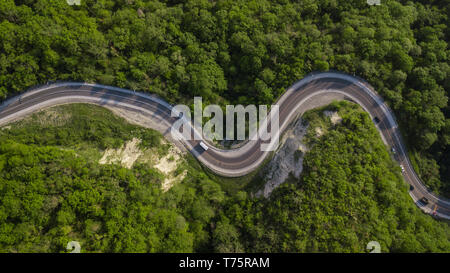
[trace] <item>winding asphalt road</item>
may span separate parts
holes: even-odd
[[[407,183],[411,185],[409,193],[416,204],[425,212],[441,218],[450,219],[450,200],[433,195],[423,184],[413,169],[393,113],[369,84],[361,79],[337,72],[323,72],[325,73],[310,74],[290,87],[280,98],[276,103],[279,107],[279,115],[280,129],[277,133],[281,134],[298,115],[309,109],[308,105],[312,100],[323,98],[323,104],[329,103],[326,98],[332,96],[353,101],[361,106],[374,120],[378,118],[379,122],[374,122],[385,144],[396,149],[394,157],[397,162],[405,168],[402,174]],[[119,88],[95,84],[66,82],[41,86],[6,101],[0,106],[0,126],[25,116],[40,109],[56,105],[72,103],[91,103],[109,107],[120,108],[146,115],[159,124],[160,132],[162,127],[166,135],[170,132],[172,124],[179,119],[171,116],[172,105],[155,96]],[[217,148],[207,143],[209,149],[205,151],[201,148],[198,140],[179,140],[192,152],[197,159],[214,172],[223,176],[232,177],[242,176],[256,170],[270,153],[261,149],[261,144],[275,146],[279,143],[259,140],[249,140],[241,148],[226,150]],[[428,198],[428,205],[421,201],[422,197]],[[270,129],[270,119],[266,119],[267,125]]]

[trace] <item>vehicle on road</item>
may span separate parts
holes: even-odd
[[[200,145],[205,151],[208,150],[208,146],[202,141],[201,140]]]
[[[421,198],[420,200],[423,204],[428,205],[429,203],[428,199],[425,197]]]
[[[376,117],[373,119],[376,125],[377,124],[381,121],[380,120],[378,117]]]
[[[404,166],[402,165],[400,165],[401,171],[404,172],[405,172]]]
[[[432,214],[434,216],[438,215],[437,214],[437,205],[434,205],[434,208]]]
[[[415,189],[413,185],[410,185],[409,189],[411,190],[409,191],[413,191]]]
[[[395,154],[396,154],[396,151],[394,147],[392,147],[391,150],[392,153]]]

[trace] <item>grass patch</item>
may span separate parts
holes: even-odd
[[[164,145],[160,145],[162,136],[159,132],[128,123],[125,119],[115,115],[109,110],[99,106],[87,104],[69,104],[67,105],[56,106],[33,114],[25,119],[12,123],[9,128],[1,131],[1,135],[12,138],[16,141],[26,144],[34,144],[60,146],[76,149],[83,148],[87,145],[101,149],[112,148],[117,148],[134,137],[136,137],[142,140],[141,147],[157,147],[161,146],[161,151],[168,149]]]
[[[21,120],[12,123],[0,130],[0,138],[13,140],[17,142],[29,145],[46,146],[51,146],[66,150],[74,151],[77,156],[81,156],[90,162],[98,162],[102,156],[103,151],[107,149],[117,149],[133,138],[137,138],[141,140],[139,146],[142,150],[151,149],[155,151],[160,155],[165,156],[171,144],[163,143],[162,136],[159,132],[128,123],[125,119],[114,114],[109,110],[99,106],[88,104],[68,104],[53,107],[37,112]]]

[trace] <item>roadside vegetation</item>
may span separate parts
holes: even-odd
[[[158,157],[167,156],[171,147],[166,147],[159,133],[129,124],[109,111],[97,106],[77,104],[54,107],[0,129],[0,252],[66,252],[67,242],[80,241],[82,252],[364,252],[368,241],[379,241],[383,252],[450,252],[450,230],[448,226],[421,212],[410,199],[398,167],[391,159],[369,116],[356,105],[340,102],[323,109],[338,111],[342,121],[334,126],[321,113],[322,109],[306,113],[305,118],[312,124],[322,124],[325,133],[315,140],[311,133],[311,150],[305,154],[303,173],[300,178],[281,185],[273,191],[269,199],[252,197],[252,189],[225,191],[215,176],[206,174],[195,159],[187,153],[175,172],[179,174],[188,171],[181,181],[176,182],[166,191],[163,187],[166,176],[151,163],[138,159],[130,169],[117,163],[99,164],[100,159],[105,150],[118,148],[134,138],[148,139],[142,150],[149,149]]]

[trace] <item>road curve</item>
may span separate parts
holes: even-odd
[[[396,149],[395,160],[404,167],[403,177],[411,186],[409,193],[416,205],[425,212],[441,218],[450,219],[450,200],[436,196],[427,189],[416,174],[408,157],[406,149],[393,113],[369,84],[361,79],[346,74],[335,72],[311,73],[290,87],[275,104],[279,106],[280,135],[297,116],[309,109],[308,105],[311,100],[316,98],[337,97],[353,101],[358,104],[374,119],[380,119],[375,124],[385,144]],[[41,86],[3,102],[0,106],[0,126],[4,125],[40,109],[57,105],[71,103],[92,103],[108,107],[120,108],[140,113],[148,116],[159,123],[161,127],[169,133],[172,125],[179,118],[171,116],[172,106],[163,100],[155,96],[129,90],[96,84],[66,82]],[[277,143],[259,140],[248,140],[241,148],[229,150],[220,149],[207,143],[209,149],[205,151],[199,147],[200,140],[180,140],[193,154],[197,159],[214,172],[223,176],[232,177],[242,176],[256,170],[270,153],[261,149],[261,144],[270,145],[277,145]],[[424,197],[430,202],[426,205],[420,200]],[[270,119],[266,119],[268,124],[270,129]]]

